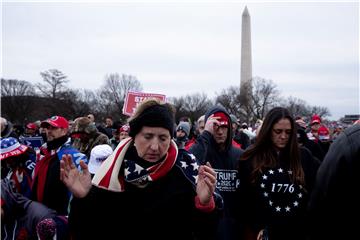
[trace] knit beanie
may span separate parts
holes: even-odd
[[[169,130],[169,131],[171,138],[173,137],[174,127],[174,118],[173,114],[169,108],[167,106],[163,105],[151,105],[136,117],[130,120],[129,125],[130,125],[130,129],[129,136],[134,138],[141,130],[143,126],[154,127],[161,127]]]
[[[64,239],[70,239],[68,221],[67,217],[58,215],[51,218],[47,218],[40,221],[36,226],[36,230],[38,237],[39,240],[43,240]]]
[[[53,238],[56,233],[56,225],[55,221],[51,218],[48,218],[41,221],[36,225],[36,229],[38,236],[39,239],[42,240],[48,240],[53,239]]]
[[[176,131],[181,130],[185,132],[187,138],[189,136],[190,130],[190,126],[188,122],[185,122],[181,121],[180,123],[179,121],[178,127],[177,125]]]

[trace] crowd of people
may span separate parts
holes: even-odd
[[[359,170],[360,148],[360,126],[359,121],[351,126],[327,126],[319,115],[307,116],[292,116],[287,109],[280,107],[272,108],[263,119],[258,119],[254,125],[243,122],[220,105],[212,106],[199,119],[193,120],[184,115],[176,122],[174,106],[155,99],[147,99],[138,106],[135,112],[125,123],[115,124],[111,116],[105,118],[103,123],[96,123],[94,113],[68,120],[60,114],[41,121],[27,123],[21,133],[6,119],[1,116],[1,239],[111,239],[129,235],[136,239],[152,237],[159,239],[281,239],[356,239],[356,221],[352,220],[359,214],[356,174]]]

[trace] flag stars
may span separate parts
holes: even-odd
[[[196,158],[193,154],[189,154],[189,156],[190,156],[192,160],[196,160]]]
[[[264,174],[262,177],[265,181],[268,177]]]
[[[260,188],[265,188],[265,184],[263,183],[262,182],[260,186],[262,187]]]
[[[126,176],[130,174],[132,172],[129,171],[129,167],[127,168],[125,168],[125,174],[124,172],[125,176]]]
[[[294,201],[293,205],[296,207],[300,204],[296,201]]]
[[[144,169],[142,167],[137,164],[135,164],[135,168],[134,172],[137,172],[137,174],[141,174],[139,173]]]
[[[279,173],[283,173],[283,169],[281,168],[279,168],[278,171]]]
[[[186,169],[188,166],[186,162],[184,161],[180,161],[181,163],[181,167]]]
[[[268,193],[266,192],[264,192],[264,196],[267,197],[268,197]]]
[[[302,193],[299,193],[298,196],[300,198],[302,198]]]
[[[282,209],[278,206],[274,209],[276,209],[276,212],[280,212],[281,210]]]
[[[290,207],[288,206],[285,207],[286,212],[290,212]]]
[[[192,165],[194,170],[198,170],[199,166],[196,162],[195,163],[191,163],[191,165]]]
[[[269,201],[269,205],[272,206],[273,204],[273,202],[271,201]]]
[[[274,174],[274,171],[273,170],[269,170],[269,174]]]
[[[293,172],[290,170],[288,171],[287,171],[289,175],[292,175]]]

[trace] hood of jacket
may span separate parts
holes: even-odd
[[[211,115],[218,112],[222,112],[227,116],[229,124],[227,134],[227,138],[225,144],[225,150],[227,150],[231,147],[232,143],[232,134],[233,136],[232,129],[231,118],[229,114],[226,109],[222,106],[221,105],[217,105],[212,107],[205,113],[205,124],[210,115]],[[217,145],[214,138],[212,138],[212,144]]]

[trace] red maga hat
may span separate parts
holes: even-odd
[[[40,126],[43,127],[48,127],[46,126],[50,125],[56,128],[61,128],[68,129],[69,125],[68,120],[63,117],[59,116],[51,116],[53,117],[46,119],[48,120],[43,121]]]
[[[218,122],[219,120],[219,125],[222,126],[228,126],[229,124],[229,119],[227,115],[223,112],[217,112],[212,116],[217,117]]]

